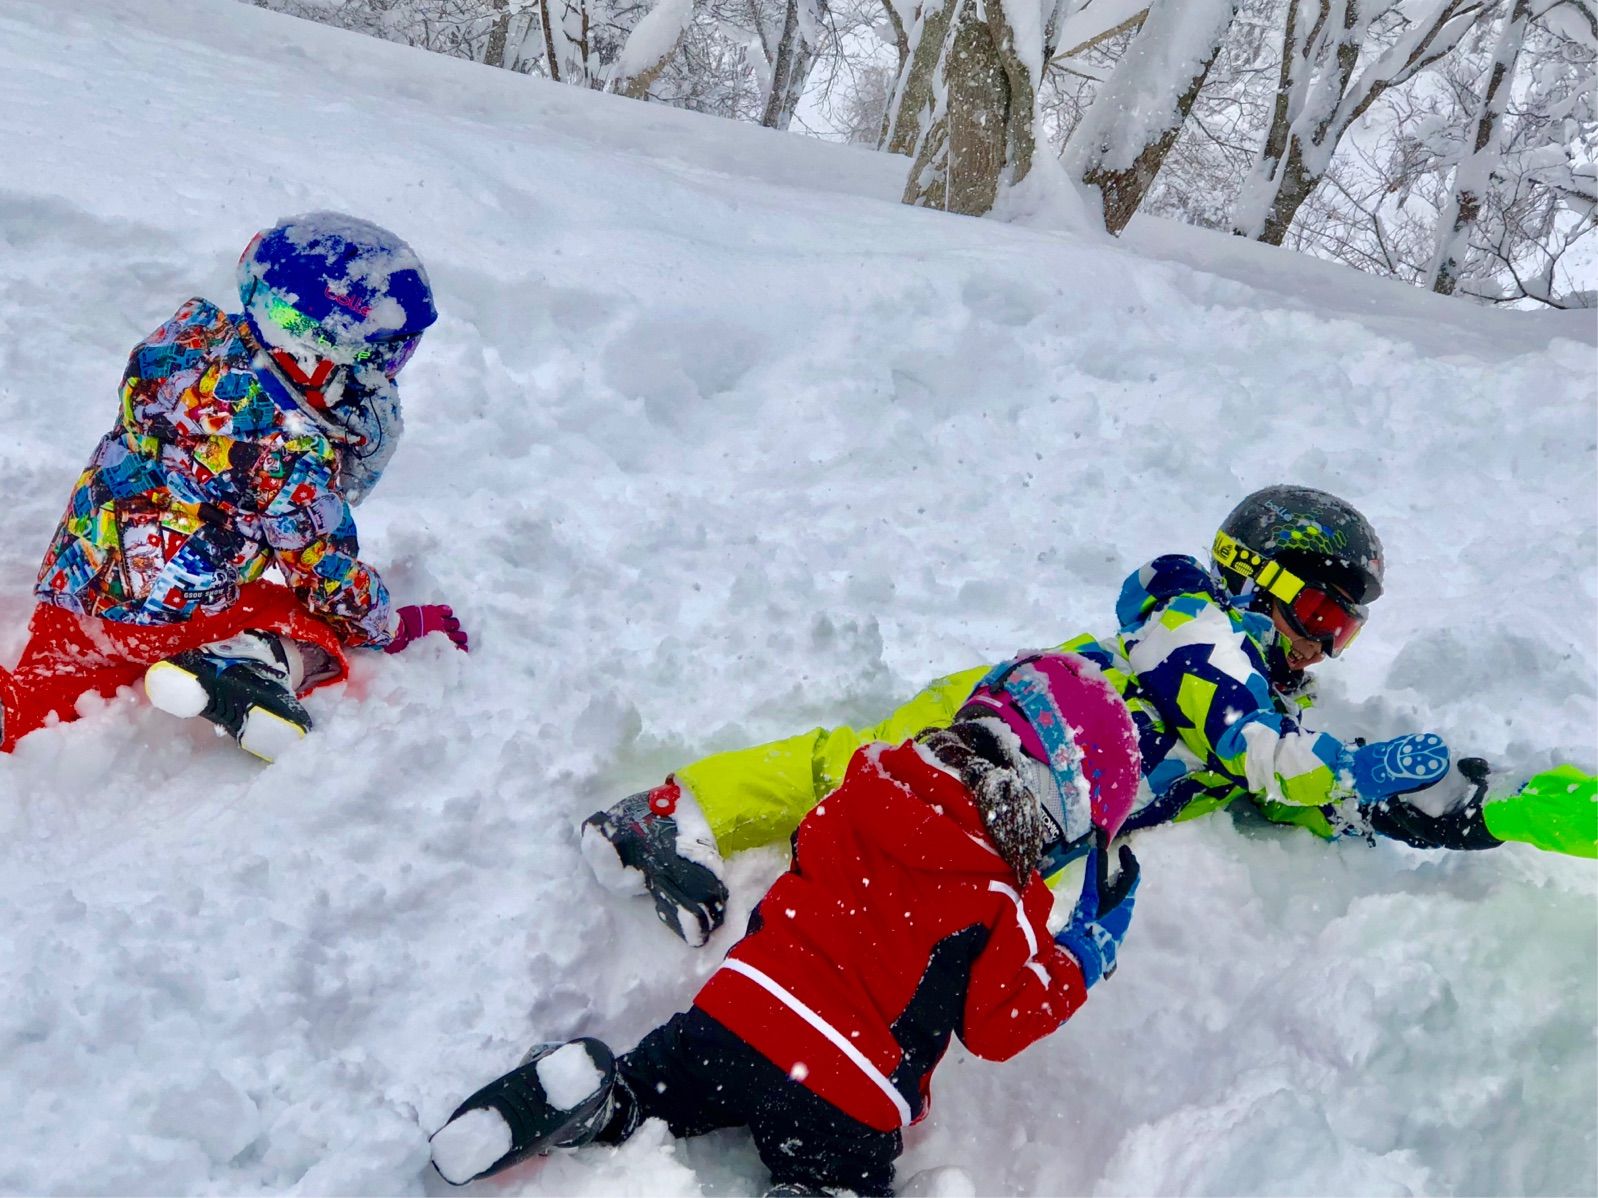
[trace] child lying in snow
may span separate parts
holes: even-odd
[[[288,219],[256,235],[239,260],[241,313],[230,316],[203,299],[192,299],[132,353],[122,384],[120,415],[81,475],[41,568],[30,639],[14,672],[0,671],[0,751],[55,717],[71,721],[77,698],[93,690],[107,696],[143,676],[152,703],[175,714],[209,719],[267,760],[312,726],[297,696],[345,677],[347,645],[399,650],[427,632],[443,631],[463,650],[468,639],[446,605],[410,606],[394,612],[379,574],[361,561],[351,508],[375,486],[403,431],[395,379],[437,317],[426,272],[412,249],[391,232],[353,217],[322,211]],[[275,564],[289,586],[260,579]]]
[[[1592,778],[1570,767],[1544,774],[1512,795],[1489,795],[1484,761],[1466,758],[1452,769],[1447,747],[1436,734],[1416,733],[1369,745],[1341,740],[1308,727],[1309,668],[1348,649],[1383,586],[1384,552],[1374,530],[1352,504],[1320,490],[1282,484],[1251,493],[1224,519],[1207,564],[1186,555],[1163,555],[1132,574],[1121,588],[1113,636],[1076,636],[1058,647],[1088,656],[1114,682],[1138,724],[1145,786],[1126,824],[1129,831],[1194,817],[1243,799],[1275,821],[1299,824],[1322,836],[1390,837],[1418,847],[1480,850],[1512,839],[1575,855],[1598,856],[1598,816]],[[720,878],[722,854],[785,839],[802,816],[836,786],[846,760],[862,740],[890,740],[949,721],[985,665],[940,679],[871,729],[822,728],[754,748],[718,753],[678,770],[661,786],[625,798],[585,822],[582,847],[600,877],[617,890],[649,890],[661,920],[691,944],[702,944],[720,923],[728,891]]]
[[[985,676],[949,727],[897,745],[871,744],[856,751],[842,786],[805,817],[795,835],[793,863],[755,909],[747,932],[690,1006],[618,1059],[597,1039],[538,1046],[522,1066],[469,1097],[432,1140],[434,1162],[444,1179],[459,1185],[553,1148],[624,1141],[648,1118],[662,1118],[678,1137],[747,1125],[780,1193],[889,1194],[903,1127],[927,1114],[931,1074],[954,1034],[977,1056],[1003,1061],[1057,1028],[1083,1003],[1088,988],[1111,972],[1132,912],[1139,868],[1125,845],[1114,885],[1107,877],[1107,849],[1134,801],[1139,756],[1131,716],[1111,685],[1085,658],[1055,652],[1020,657]],[[1091,862],[1077,907],[1057,937],[1046,926],[1053,899],[1037,868],[1053,846],[1085,847]]]

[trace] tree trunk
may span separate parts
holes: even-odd
[[[988,24],[1005,78],[1006,89],[1002,107],[1004,147],[998,182],[1003,186],[1012,186],[1022,181],[1030,171],[1036,147],[1036,111],[1043,59],[1043,46],[1030,47],[1030,55],[1019,45],[1010,6],[1017,3],[1026,4],[1031,0],[986,0]]]
[[[486,65],[503,68],[511,15],[508,9],[508,0],[493,0],[493,8],[496,15],[490,30],[484,61]]]
[[[910,50],[908,33],[903,19],[891,0],[882,0],[884,9],[887,15],[894,34],[895,44],[897,55],[898,69],[901,73],[909,57]]]
[[[1277,92],[1263,150],[1243,184],[1234,214],[1233,233],[1255,239],[1260,236],[1274,198],[1277,177],[1288,149],[1294,112],[1293,104],[1307,40],[1299,41],[1302,35],[1301,12],[1304,0],[1290,0],[1286,15]]]
[[[812,42],[814,21],[810,22],[812,29],[807,33],[799,6],[808,0],[787,0],[784,23],[772,64],[771,82],[760,121],[764,127],[787,130],[810,71],[814,54]]]
[[[620,94],[629,98],[641,100],[647,99],[649,90],[674,57],[680,47],[686,32],[682,31],[677,37],[668,50],[657,58],[653,63],[645,67],[637,73],[626,77],[615,90]]]
[[[1431,269],[1431,290],[1441,294],[1453,294],[1457,287],[1471,232],[1478,218],[1497,158],[1496,128],[1509,99],[1510,90],[1504,86],[1512,76],[1530,17],[1530,0],[1516,0],[1495,45],[1489,75],[1467,151],[1457,168],[1449,203],[1440,217],[1437,253]]]
[[[933,85],[944,52],[950,19],[962,0],[924,0],[912,33],[908,61],[903,66],[885,117],[884,133],[878,147],[892,153],[916,156],[936,104]]]
[[[1181,131],[1182,126],[1207,76],[1213,60],[1213,55],[1192,80],[1188,88],[1178,100],[1177,107],[1181,120],[1145,145],[1129,168],[1117,171],[1095,166],[1084,175],[1083,182],[1099,189],[1102,197],[1105,228],[1112,234],[1118,235],[1130,221],[1147,193]]]
[[[1317,18],[1301,39],[1292,31],[1294,19],[1302,24],[1304,4],[1295,3],[1289,14],[1289,33],[1283,52],[1298,54],[1287,104],[1290,114],[1285,161],[1271,159],[1274,147],[1269,141],[1240,198],[1233,230],[1273,245],[1282,245],[1299,209],[1318,186],[1344,133],[1389,88],[1405,82],[1455,48],[1471,26],[1483,18],[1493,0],[1434,0],[1428,13],[1413,16],[1391,45],[1354,79],[1368,22],[1361,20],[1361,5],[1371,0],[1319,0]]]
[[[540,21],[545,45],[545,60],[552,81],[561,83],[560,54],[555,40],[549,5],[559,0],[539,0]]]
[[[933,91],[938,102],[907,181],[903,202],[970,215],[982,215],[992,208],[1005,160],[1009,94],[1008,80],[988,22],[979,15],[977,0],[952,0],[957,9],[936,68],[942,87]]]
[[[694,0],[658,0],[635,25],[609,70],[609,90],[634,99],[646,99],[651,87],[675,56],[684,39],[694,11]]]
[[[1064,151],[1065,167],[1074,178],[1099,191],[1105,228],[1114,235],[1123,230],[1141,203],[1177,139],[1242,0],[1163,0],[1149,8],[1138,36],[1102,88]]]
[[[1325,106],[1324,114],[1314,121],[1306,139],[1295,131],[1290,137],[1288,157],[1280,175],[1276,199],[1267,217],[1260,240],[1273,245],[1281,245],[1299,209],[1314,191],[1329,164],[1331,154],[1351,119],[1339,124],[1341,108],[1360,55],[1362,42],[1358,36],[1360,0],[1342,0],[1342,19],[1335,35],[1333,86],[1330,93],[1335,99]],[[1306,153],[1306,142],[1315,149],[1319,167],[1312,167]],[[1326,1],[1322,0],[1322,21],[1328,16]]]
[[[1286,162],[1281,166],[1277,177],[1274,199],[1265,216],[1263,227],[1256,238],[1263,243],[1276,246],[1282,245],[1298,210],[1314,191],[1321,177],[1321,172],[1311,171],[1304,161],[1303,147],[1297,138],[1292,138]]]

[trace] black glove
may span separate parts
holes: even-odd
[[[1068,923],[1054,938],[1079,963],[1087,988],[1116,972],[1119,949],[1132,918],[1140,876],[1140,866],[1130,847],[1124,844],[1119,847],[1119,874],[1112,884],[1108,877],[1108,839],[1100,832],[1087,862],[1082,891]]]
[[[1362,806],[1361,811],[1372,832],[1420,848],[1442,848],[1460,850],[1479,850],[1497,847],[1502,842],[1487,829],[1482,811],[1489,787],[1490,766],[1483,758],[1461,758],[1451,772],[1428,789],[1459,786],[1464,800],[1438,816],[1429,815],[1399,795]]]
[[[669,779],[661,787],[627,796],[610,808],[590,816],[583,825],[583,850],[599,878],[614,889],[629,889],[628,882],[641,876],[642,885],[653,897],[658,917],[690,946],[702,946],[723,921],[729,892],[718,873],[720,859],[707,829],[685,846],[675,814],[683,793],[674,779]]]

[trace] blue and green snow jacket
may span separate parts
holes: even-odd
[[[1121,629],[1110,637],[1079,636],[1058,647],[1093,659],[1118,688],[1138,724],[1144,781],[1128,830],[1196,816],[1248,796],[1272,820],[1301,824],[1329,838],[1344,826],[1338,810],[1355,795],[1344,766],[1349,752],[1337,738],[1305,728],[1300,719],[1311,702],[1306,692],[1291,696],[1271,679],[1289,679],[1281,638],[1268,617],[1236,606],[1210,572],[1191,556],[1169,555],[1154,560],[1127,579],[1116,607]],[[723,854],[787,838],[809,810],[840,783],[853,750],[867,741],[898,742],[925,729],[949,724],[989,665],[981,665],[940,678],[875,726],[820,728],[775,742],[706,757],[673,775],[698,799]]]

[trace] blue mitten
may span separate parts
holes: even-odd
[[[1422,790],[1438,782],[1450,771],[1449,749],[1439,736],[1427,733],[1406,735],[1358,747],[1348,755],[1347,768],[1352,775],[1357,793],[1362,803],[1373,803],[1392,796]]]
[[[1108,882],[1107,846],[1100,842],[1089,853],[1082,891],[1068,923],[1055,937],[1055,941],[1076,959],[1081,968],[1088,988],[1115,971],[1119,946],[1130,924],[1140,879],[1140,867],[1129,846],[1122,845],[1119,852],[1119,873],[1113,885]]]

